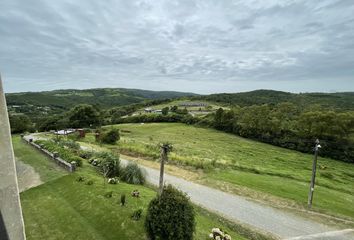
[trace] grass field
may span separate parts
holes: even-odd
[[[119,145],[121,152],[132,155],[159,158],[159,150],[156,146],[160,142],[168,141],[173,144],[174,149],[170,156],[171,162],[177,165],[190,166],[204,170],[204,179],[209,185],[218,182],[224,182],[236,186],[240,186],[289,200],[293,201],[302,206],[306,206],[313,156],[249,140],[214,130],[195,127],[177,123],[154,123],[150,124],[124,124],[114,126],[120,129],[122,137]],[[354,218],[354,180],[354,165],[326,158],[320,158],[317,175],[313,209],[333,215]],[[90,135],[85,141],[94,141]]]
[[[21,141],[16,135],[13,139],[16,157],[33,166],[43,176],[44,184],[21,193],[21,201],[25,223],[27,239],[32,240],[44,239],[49,240],[56,240],[69,239],[73,240],[146,239],[144,228],[144,218],[148,204],[156,194],[154,190],[145,186],[140,186],[121,183],[115,185],[103,184],[103,179],[87,162],[80,170],[72,174],[68,174],[52,167],[50,161],[37,151]],[[244,239],[218,219],[197,208],[195,239],[201,240],[208,239],[208,233],[214,227],[218,226],[229,232],[233,239]],[[144,208],[143,217],[138,221],[132,221],[131,214],[138,208]],[[78,176],[83,176],[87,181],[92,180],[94,185],[87,185],[83,182],[76,181]],[[126,194],[127,198],[126,206],[122,207],[119,203],[121,194]],[[130,193],[135,189],[139,190],[141,195],[139,199],[131,197]],[[113,198],[104,197],[105,193],[113,191]]]
[[[200,115],[204,115],[208,112],[213,112],[220,108],[229,109],[229,107],[223,106],[219,104],[214,103],[205,101],[201,101],[195,100],[197,101],[185,100],[176,100],[167,103],[156,105],[149,107],[153,110],[161,110],[162,108],[176,106],[180,109],[184,109],[186,108],[189,112],[193,111],[197,115],[200,110]],[[185,103],[190,103],[192,102],[204,103],[208,105],[200,107],[196,106],[189,106],[183,107],[185,106],[179,106],[180,104]],[[134,114],[145,113],[144,108],[141,108]]]

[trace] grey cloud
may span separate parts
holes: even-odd
[[[340,90],[354,90],[354,16],[354,5],[353,1],[257,0],[253,1],[179,0],[85,1],[76,2],[67,0],[49,1],[37,1],[1,0],[0,6],[0,69],[4,76],[6,91],[39,90],[43,89],[83,87],[135,87],[160,90],[164,89],[190,91],[205,93],[219,91],[240,91],[258,88],[271,88],[290,91],[313,91],[333,89],[333,81],[337,81]]]

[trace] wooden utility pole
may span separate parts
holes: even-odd
[[[160,171],[159,188],[159,196],[161,196],[163,191],[164,184],[163,179],[164,181],[164,165],[168,160],[168,154],[172,149],[172,145],[167,143],[163,143],[165,144],[161,144],[160,149],[161,147],[161,160]]]
[[[315,180],[316,174],[317,165],[318,151],[320,147],[321,149],[320,143],[318,139],[316,139],[315,143],[315,147],[314,151],[315,151],[314,157],[312,170],[312,174],[310,186],[310,189],[308,197],[308,207],[311,208],[312,206],[313,196],[315,184]]]

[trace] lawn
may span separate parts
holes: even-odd
[[[146,239],[144,227],[144,220],[148,203],[157,194],[154,190],[145,186],[120,183],[116,185],[103,184],[103,178],[86,162],[76,173],[68,174],[52,166],[50,160],[37,151],[21,141],[19,137],[14,136],[15,155],[34,167],[47,182],[39,186],[21,193],[21,200],[26,230],[27,239],[32,240],[42,239],[51,240],[71,239],[77,240],[140,239]],[[220,227],[229,232],[233,239],[245,239],[226,226],[219,219],[211,217],[197,207],[195,239],[208,239],[208,233],[214,227]],[[131,214],[138,208],[144,208],[143,217],[138,221],[131,220]],[[121,194],[126,194],[127,198],[126,206],[122,207],[119,203]],[[140,191],[141,198],[134,198],[129,195],[135,188]],[[113,191],[112,199],[105,197],[105,193]],[[78,176],[83,176],[86,180],[82,183],[77,181]],[[94,181],[92,185],[85,184],[90,180]]]
[[[289,200],[294,201],[302,206],[306,206],[313,156],[306,154],[242,138],[234,135],[221,132],[211,129],[200,128],[177,123],[152,123],[150,124],[123,124],[114,126],[121,130],[121,139],[119,143],[119,147],[122,153],[153,158],[159,158],[159,150],[156,146],[161,142],[167,141],[173,143],[174,149],[170,156],[171,162],[177,165],[191,166],[204,170],[204,176],[209,182],[213,179],[237,186],[242,186]],[[354,218],[354,208],[350,207],[354,205],[354,164],[345,163],[331,159],[320,157],[317,175],[313,209],[330,214]],[[84,140],[93,142],[93,137],[89,136]]]

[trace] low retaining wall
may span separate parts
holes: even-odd
[[[61,158],[59,157],[55,157],[54,154],[43,148],[29,139],[26,138],[22,138],[25,142],[39,150],[41,152],[48,156],[54,161],[61,167],[62,167],[68,171],[70,172],[74,172],[76,170],[76,166],[67,162]]]

